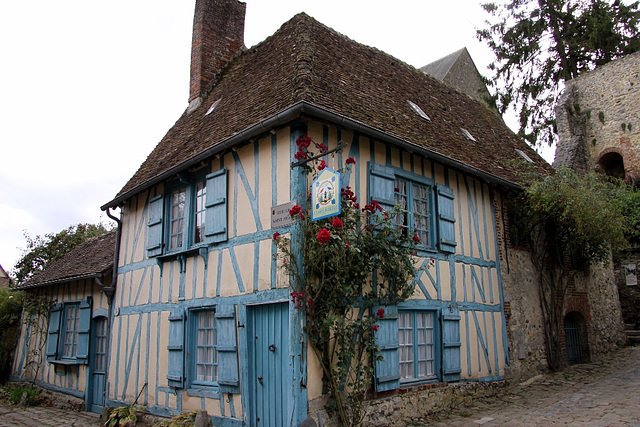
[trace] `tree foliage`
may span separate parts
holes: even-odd
[[[14,267],[11,273],[14,279],[17,283],[21,283],[43,270],[51,263],[57,261],[70,251],[82,243],[89,239],[103,234],[111,229],[103,224],[77,224],[69,227],[55,234],[50,232],[44,236],[36,235],[33,239],[25,229],[24,234],[27,244],[20,258]]]
[[[0,381],[5,382],[8,378],[10,373],[14,348],[17,343],[20,330],[21,298],[21,294],[5,289],[0,289]]]
[[[575,78],[582,72],[591,70],[614,59],[640,50],[640,14],[637,1],[627,5],[618,0],[613,1],[601,0],[504,0],[498,3],[488,3],[481,5],[490,17],[485,23],[485,28],[478,30],[477,35],[480,40],[486,42],[496,57],[490,67],[494,76],[487,82],[495,87],[497,106],[502,114],[510,108],[514,107],[518,115],[520,128],[519,133],[533,145],[552,144],[555,140],[555,104],[565,81]]]
[[[634,187],[594,173],[579,176],[569,169],[561,168],[552,176],[529,178],[529,183],[516,204],[521,222],[526,225],[526,231],[530,237],[532,261],[540,273],[540,295],[545,326],[548,359],[551,369],[562,368],[562,344],[560,340],[563,321],[564,305],[570,274],[594,264],[609,261],[612,253],[627,247],[627,239],[634,231],[638,221],[626,216],[627,211],[640,199],[640,193]]]

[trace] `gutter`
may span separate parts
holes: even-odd
[[[66,282],[79,280],[86,279],[98,279],[104,275],[103,273],[91,273],[87,274],[67,277],[62,278],[38,283],[31,285],[26,285],[14,288],[17,290],[31,289],[39,287],[49,286]]]
[[[145,189],[160,183],[182,171],[251,138],[270,130],[278,125],[296,118],[305,113],[318,118],[337,123],[354,130],[371,136],[378,140],[396,145],[410,152],[414,152],[461,171],[481,177],[487,181],[512,189],[518,190],[522,189],[520,185],[438,153],[432,150],[388,134],[382,131],[305,101],[300,101],[291,106],[235,134],[229,138],[205,150],[193,157],[167,170],[120,195],[100,208],[104,211],[116,207],[129,198]]]

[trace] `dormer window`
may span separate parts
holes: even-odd
[[[415,113],[417,114],[424,119],[430,122],[431,120],[429,116],[422,110],[420,106],[409,100],[407,100],[408,103]]]

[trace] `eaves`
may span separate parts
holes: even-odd
[[[513,182],[467,164],[443,155],[424,147],[391,135],[380,130],[313,104],[306,101],[301,101],[237,133],[225,140],[212,146],[187,160],[178,164],[122,194],[102,206],[101,210],[118,207],[126,200],[144,190],[162,182],[191,167],[232,147],[273,129],[273,128],[303,115],[307,115],[338,124],[370,136],[380,141],[392,144],[411,152],[416,153],[442,164],[480,178],[490,183],[510,189],[519,190],[521,186]]]

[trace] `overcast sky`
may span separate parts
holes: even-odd
[[[0,1],[0,202],[0,263],[6,271],[11,270],[26,245],[24,229],[32,236],[56,233],[73,224],[109,222],[99,206],[111,201],[187,106],[188,95],[191,30],[195,0],[114,0],[107,2],[80,0]],[[398,2],[362,0],[246,0],[245,45],[251,46],[265,39],[297,13],[302,11],[356,41],[382,50],[413,66],[420,67],[466,46],[481,72],[485,74],[492,53],[475,39],[475,28],[482,26],[485,16],[477,0],[407,0]]]

